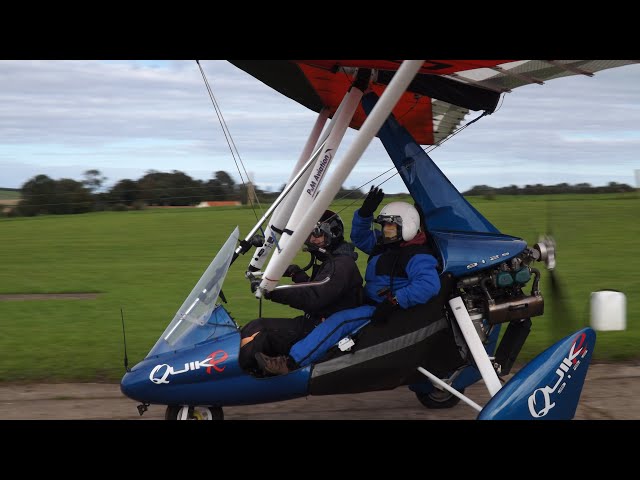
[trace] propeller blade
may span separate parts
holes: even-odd
[[[574,332],[580,328],[577,321],[577,317],[570,307],[569,298],[556,270],[549,270],[550,280],[550,295],[545,295],[545,298],[550,299],[550,306],[551,322],[550,333],[554,342]]]
[[[539,236],[538,242],[534,247],[538,253],[538,260],[544,263],[546,268],[549,273],[550,285],[550,289],[541,288],[547,306],[546,311],[546,315],[550,322],[549,332],[553,342],[565,337],[579,328],[576,321],[576,316],[569,306],[569,299],[566,291],[556,269],[556,241],[551,235],[547,234]]]
[[[557,341],[574,332],[580,328],[578,324],[577,317],[570,307],[570,300],[568,296],[567,291],[556,270],[556,254],[557,246],[556,241],[553,235],[552,218],[554,214],[550,199],[547,197],[546,206],[546,212],[547,234],[539,237],[539,241],[544,246],[542,255],[550,277],[550,295],[545,295],[545,299],[549,300],[550,306],[549,310],[550,316],[550,332],[552,344]]]

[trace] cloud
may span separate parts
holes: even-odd
[[[138,178],[148,170],[181,170],[196,178],[207,179],[217,170],[225,170],[238,179],[236,166],[197,64],[192,61],[0,61],[0,186],[16,188],[35,175],[44,173],[54,178],[81,178],[84,171],[95,167],[104,173],[112,185],[122,178]],[[520,88],[505,96],[498,111],[469,127],[432,152],[432,157],[461,191],[477,184],[501,185],[562,182],[602,184],[612,181],[634,184],[633,171],[640,167],[637,154],[640,141],[640,64],[595,73],[595,77],[569,77]],[[276,188],[285,182],[314,123],[316,114],[279,94],[226,61],[202,61],[201,64],[247,171],[252,173],[259,186]],[[374,141],[344,184],[357,187],[393,166],[378,140]],[[388,191],[406,190],[397,176],[386,184]],[[353,140],[356,132],[349,131],[335,161]]]

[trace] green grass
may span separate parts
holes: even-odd
[[[4,189],[0,188],[0,202],[3,200],[16,200],[20,199],[21,193],[20,195],[20,191],[16,191]]]
[[[257,220],[250,208],[231,207],[212,209],[155,209],[127,212],[108,212],[77,215],[0,219],[0,293],[45,293],[100,292],[98,299],[89,300],[0,301],[0,381],[118,381],[123,373],[123,353],[120,308],[124,310],[129,361],[134,364],[147,354],[221,246],[237,224],[243,238]],[[472,203],[503,232],[521,237],[531,243],[547,228],[547,207],[559,248],[558,267],[578,327],[588,322],[590,292],[604,288],[620,290],[627,294],[627,330],[623,332],[599,332],[594,358],[601,360],[640,359],[640,328],[636,320],[640,311],[639,241],[640,235],[640,200],[631,196],[558,196],[550,197],[498,197],[494,200],[470,198]],[[239,258],[232,267],[224,287],[230,313],[241,325],[258,316],[258,302],[250,292],[248,282],[243,275],[250,258],[246,255]],[[544,316],[533,319],[533,329],[518,361],[529,360],[552,342],[548,309]],[[264,316],[294,316],[299,312],[265,300],[263,307]],[[349,231],[352,212],[362,203],[342,201],[336,205]],[[547,299],[548,277],[543,273],[542,290]],[[366,256],[361,253],[358,263],[363,273],[366,265]],[[305,265],[309,256],[300,253],[296,261]]]

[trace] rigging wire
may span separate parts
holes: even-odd
[[[440,146],[445,142],[453,137],[469,126],[485,116],[490,114],[486,111],[485,111],[473,120],[469,122],[463,126],[457,129],[449,135],[440,141],[428,147],[422,149],[427,153],[431,152],[436,148]]]
[[[436,148],[442,145],[446,141],[480,119],[489,114],[486,110],[476,118],[453,132],[448,136],[439,142],[430,146],[432,148],[426,147],[422,149],[428,154]],[[377,185],[379,187],[400,173],[394,166],[361,185],[354,190],[360,190],[365,186],[393,170],[397,171],[386,179]],[[336,213],[339,213],[352,206],[356,202],[368,195],[368,192],[362,194],[360,198],[355,199]],[[336,200],[342,200],[347,198],[347,194]]]
[[[460,132],[486,115],[491,114],[487,111],[484,111],[481,115],[456,130],[440,141],[430,146],[431,148],[427,147],[422,149],[425,153],[429,153]],[[373,181],[395,169],[395,166],[369,180],[355,190],[359,190]],[[337,214],[348,208],[358,201],[365,197],[369,193],[363,193],[360,197],[355,199],[336,213]],[[414,105],[402,116],[404,116],[409,113],[418,105],[420,98],[416,96]],[[338,68],[347,79],[352,78],[343,67]],[[395,173],[380,183],[378,187],[391,179],[400,172],[396,171]],[[350,194],[345,194],[345,195],[336,200],[343,200]]]
[[[423,149],[426,153],[428,153],[444,143],[446,141],[454,136],[484,116],[491,114],[485,110],[481,115],[456,130],[446,137],[440,141],[430,146],[431,148],[427,151],[427,147]],[[400,120],[403,118],[419,105],[419,103],[422,96],[414,94],[414,99],[415,101],[411,108],[405,112],[402,116],[397,119]],[[343,66],[339,68],[347,79],[351,79],[350,75],[346,71]],[[502,101],[498,107],[494,112],[498,110],[501,106],[504,99],[504,93],[501,99]],[[374,179],[364,184],[365,185],[376,179]]]
[[[447,140],[461,131],[487,114],[485,111],[484,113],[475,119],[456,130],[449,136],[438,143],[431,146],[431,149],[424,152],[428,153],[432,151]],[[64,202],[40,204],[25,204],[21,206],[27,207],[36,206],[41,207],[48,206],[71,205],[80,205],[92,202],[82,201],[77,202]],[[369,180],[353,190],[360,190],[370,183],[396,169],[394,166]],[[162,187],[164,188],[146,189],[143,192],[147,194],[152,191],[183,190],[183,187]],[[185,196],[177,196],[163,197],[162,200],[169,200],[184,199],[199,198],[195,195],[189,195]],[[344,207],[337,213],[341,212],[366,196],[368,194],[364,193],[360,197],[355,199],[349,204]],[[122,201],[121,199],[114,199],[110,200],[102,200],[102,203],[110,204],[111,203],[118,203]],[[191,192],[195,190],[203,190],[209,188],[205,186],[199,187],[190,187],[187,189]],[[378,187],[390,180],[400,172],[396,171],[395,173],[381,182]],[[72,195],[76,192],[64,192],[57,194],[57,196],[66,195]],[[48,195],[51,194],[30,194],[29,198]],[[153,200],[150,198],[136,198],[135,201],[148,201]],[[121,193],[137,192],[140,190],[125,190],[118,192]],[[350,195],[345,193],[345,195],[336,200],[344,200]],[[213,98],[214,103],[214,108],[216,108],[216,113],[218,113],[219,109]],[[231,150],[231,144],[232,142],[235,149],[235,144],[231,138],[229,145]],[[227,134],[225,131],[226,124],[224,124],[223,130],[226,138]],[[256,199],[261,210],[262,208],[256,194]],[[244,186],[244,180],[241,173],[239,171],[242,180]],[[227,196],[227,194],[222,194],[219,196]],[[224,119],[220,119],[221,123],[223,123]],[[232,155],[234,155],[233,149],[231,151]],[[221,118],[221,111],[218,116]],[[210,91],[210,95],[213,97],[213,95]],[[498,108],[503,104],[501,102]],[[238,167],[237,162],[235,167]],[[255,210],[254,211],[254,215],[256,215]]]
[[[386,174],[395,169],[395,166],[369,180],[360,186],[352,190],[359,191],[365,186],[374,181],[378,178]],[[335,213],[338,214],[351,206],[358,201],[362,200],[368,193],[368,191],[359,197],[355,199],[344,207]],[[379,186],[385,183],[396,175],[398,174],[398,171],[388,178],[380,183]],[[340,200],[346,199],[349,194],[345,194],[345,195],[335,200],[341,201]]]
[[[229,131],[208,81],[198,59],[196,60],[208,92],[222,128],[242,182],[247,190],[248,201],[250,202],[254,215],[258,221],[258,217],[253,204],[252,196],[246,187],[242,173],[238,164],[238,160],[244,171],[248,181],[250,180],[239,153]],[[428,149],[424,148],[425,153],[429,153],[449,139],[456,135],[469,126],[489,113],[485,110],[481,115],[456,130],[451,134],[442,140],[433,145]],[[358,187],[357,190],[359,190],[368,184],[395,169],[394,166]],[[366,196],[366,193],[359,198],[344,207],[337,213],[341,212]],[[397,171],[379,184],[378,187],[391,179],[400,172]],[[261,211],[262,208],[256,195],[256,200]],[[416,102],[409,112],[417,105],[419,99],[417,97]],[[343,74],[348,77],[348,74],[342,68]],[[338,199],[339,200],[346,198],[346,195]],[[234,149],[238,157],[236,161],[236,155]]]
[[[251,183],[234,141],[231,137],[231,134],[224,120],[222,113],[203,70],[198,59],[196,62],[203,78],[204,82],[217,115],[230,150],[243,185],[247,193],[247,197],[257,221],[259,219],[254,206],[252,196],[248,189],[238,163],[239,162],[247,177],[247,180]],[[262,208],[257,197],[254,192],[254,194],[259,207],[262,212]]]

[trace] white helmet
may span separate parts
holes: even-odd
[[[396,241],[400,240],[400,236],[405,241],[410,241],[416,236],[420,228],[420,217],[418,212],[415,207],[408,203],[399,201],[387,204],[380,212],[374,222],[381,224],[386,223],[395,223],[398,227],[398,237]]]

